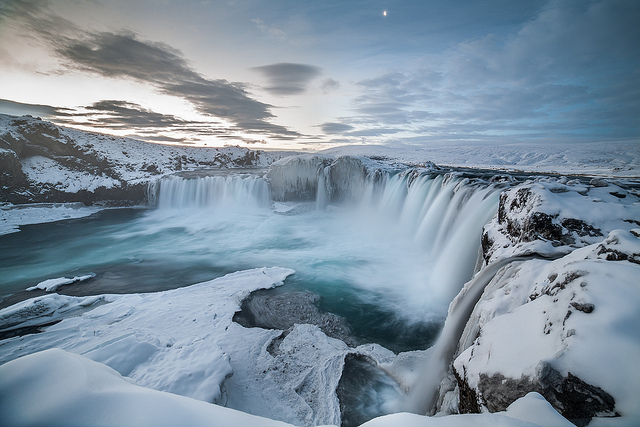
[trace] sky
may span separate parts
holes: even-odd
[[[392,146],[440,146],[463,144],[600,143],[640,140],[640,0],[376,0],[324,1],[292,0],[0,0],[0,113],[37,116],[66,126],[164,143],[218,146],[237,145],[261,148],[318,149],[347,144],[382,144]]]

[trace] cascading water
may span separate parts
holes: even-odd
[[[340,194],[339,200],[355,202],[364,220],[368,215],[390,222],[402,232],[412,236],[423,252],[424,260],[431,268],[421,284],[413,284],[414,299],[425,304],[424,292],[444,306],[455,296],[465,282],[471,278],[475,268],[482,228],[495,214],[499,198],[499,187],[482,181],[461,178],[451,174],[439,175],[411,170],[394,174],[377,172],[366,175],[366,168],[352,161],[344,161],[347,171],[336,172],[335,164],[320,169],[319,173],[316,200],[316,207],[323,208],[330,202],[335,194]],[[337,190],[333,185],[336,180],[339,184]],[[365,171],[358,177],[358,170]],[[346,175],[351,181],[343,181]],[[349,187],[349,182],[355,183]]]
[[[451,174],[437,174],[427,170],[408,169],[404,171],[377,168],[359,158],[344,157],[331,161],[323,157],[306,157],[288,159],[270,170],[266,179],[258,175],[238,174],[223,176],[181,177],[175,176],[162,179],[156,185],[157,205],[159,209],[210,208],[231,208],[244,210],[270,207],[271,198],[282,201],[315,201],[316,210],[324,210],[326,206],[338,204],[350,208],[325,214],[349,219],[342,225],[351,228],[359,235],[372,228],[386,230],[379,238],[403,236],[411,241],[419,264],[409,275],[409,281],[399,285],[368,278],[366,272],[359,271],[353,281],[382,292],[400,294],[400,298],[392,296],[402,317],[411,312],[414,321],[423,321],[418,313],[426,312],[426,320],[443,319],[449,303],[473,273],[477,258],[482,226],[487,223],[496,211],[499,195],[499,187],[481,180],[464,178]],[[380,273],[372,267],[371,276]]]
[[[269,207],[271,199],[268,184],[263,178],[246,174],[244,175],[214,176],[208,176],[185,178],[174,176],[160,180],[156,185],[157,204],[160,209],[172,208],[176,209],[191,208],[220,208],[239,207],[244,209],[249,208]]]

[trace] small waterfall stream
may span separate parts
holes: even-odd
[[[479,300],[485,288],[501,268],[513,262],[527,260],[533,257],[511,257],[490,264],[479,272],[470,282],[463,293],[460,293],[452,303],[450,309],[450,313],[446,320],[442,331],[410,392],[406,410],[418,414],[432,415],[438,397],[440,382],[447,375],[448,366],[451,362],[461,336],[475,306]]]

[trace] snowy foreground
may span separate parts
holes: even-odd
[[[10,426],[52,425],[81,426],[97,425],[102,426],[207,426],[243,427],[250,426],[292,426],[285,423],[251,415],[242,412],[169,393],[154,390],[136,385],[105,365],[91,361],[87,358],[53,348],[8,363],[0,367],[0,411],[3,415],[3,425]],[[441,418],[432,418],[410,414],[395,414],[372,420],[364,425],[370,427],[396,426],[439,427],[471,426],[486,427],[510,426],[517,427],[546,426],[550,427],[573,426],[564,419],[537,393],[531,393],[512,404],[505,412],[479,415],[460,415]]]
[[[50,294],[2,311],[2,322],[17,327],[33,326],[45,318],[52,321],[64,316],[64,320],[30,339],[16,338],[2,344],[4,360],[27,354],[0,366],[0,404],[4,425],[143,425],[148,426],[169,425],[254,425],[267,426],[289,425],[200,401],[220,401],[223,397],[220,387],[227,378],[226,387],[246,388],[246,399],[265,402],[282,418],[282,411],[300,411],[291,415],[302,425],[313,425],[312,412],[300,395],[300,389],[307,387],[309,393],[331,393],[340,370],[316,368],[323,365],[343,363],[345,352],[357,352],[387,361],[394,356],[375,345],[350,350],[340,341],[326,337],[316,326],[298,325],[279,346],[286,348],[286,356],[271,356],[265,347],[279,332],[243,328],[231,321],[240,301],[251,290],[276,286],[293,271],[279,268],[270,268],[239,272],[208,282],[176,290],[152,294],[76,298]],[[460,425],[499,426],[559,426],[571,424],[563,418],[539,395],[532,393],[512,404],[505,412],[481,415],[465,415],[435,418],[400,413],[372,420],[366,426],[455,426]],[[236,360],[245,357],[247,361],[237,365],[254,372],[232,371],[228,358]],[[256,370],[270,372],[262,378],[256,378]],[[75,310],[77,317],[66,317]],[[212,294],[223,298],[210,299]],[[313,408],[322,413],[324,408]]]

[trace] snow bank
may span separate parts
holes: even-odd
[[[212,402],[223,399],[220,385],[233,372],[227,356],[215,342],[230,325],[234,312],[239,309],[240,301],[253,290],[272,287],[280,283],[294,271],[280,268],[264,268],[230,274],[218,279],[184,288],[152,294],[112,295],[92,298],[108,302],[74,317],[68,317],[69,310],[78,306],[87,306],[91,299],[53,295],[32,299],[0,311],[0,328],[4,329],[5,322],[14,329],[63,318],[63,320],[40,334],[12,338],[0,343],[1,360],[5,361],[44,349],[57,347],[85,355],[137,380],[143,385]]]
[[[23,357],[0,366],[0,410],[3,426],[105,426],[209,426],[218,425],[228,427],[265,426],[284,427],[290,424],[258,417],[201,401],[141,387],[124,378],[113,369],[80,356],[57,349],[52,349]]]
[[[234,408],[300,425],[338,424],[340,420],[340,408],[336,393],[346,354],[362,354],[379,363],[390,362],[395,354],[377,345],[365,345],[352,349],[339,340],[327,337],[316,325],[296,325],[290,331],[245,328],[232,321],[234,313],[240,309],[241,302],[253,290],[269,288],[281,284],[293,270],[274,267],[237,272],[214,280],[179,289],[149,294],[109,295],[93,298],[103,304],[76,311],[90,303],[89,299],[52,294],[26,301],[0,311],[0,329],[43,325],[62,319],[59,323],[45,328],[41,333],[10,338],[0,342],[0,363],[51,348],[60,348],[105,364],[136,381],[139,385],[211,402],[221,403]]]
[[[10,427],[40,425],[91,426],[172,426],[176,425],[242,427],[252,426],[283,427],[292,425],[173,394],[142,387],[123,377],[113,369],[84,357],[57,349],[50,349],[20,358],[0,366],[0,411],[3,415],[3,425]],[[565,420],[538,394],[531,393],[509,406],[505,413],[448,416],[450,417],[434,418],[402,413],[378,418],[362,425],[368,427],[388,427],[401,425],[408,427],[452,427],[469,426],[552,427],[573,426]]]
[[[112,188],[120,185],[120,181],[108,176],[105,176],[101,173],[91,174],[66,167],[56,160],[41,156],[32,156],[21,161],[23,171],[29,180],[42,184],[55,185],[58,190],[70,193],[75,193],[83,189],[93,192],[99,187]]]
[[[363,424],[362,427],[393,427],[397,426],[408,427],[534,427],[574,427],[574,425],[559,415],[547,401],[539,393],[530,393],[511,404],[504,412],[479,414],[452,415],[441,417],[430,417],[407,413],[400,413],[379,417]]]

